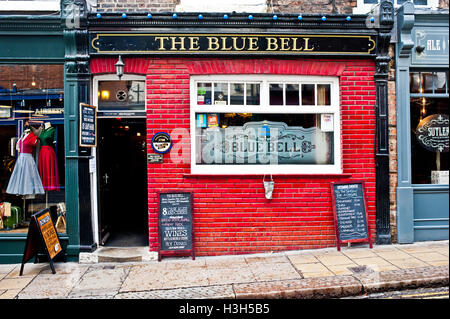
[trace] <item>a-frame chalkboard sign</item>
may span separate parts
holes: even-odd
[[[194,231],[194,221],[192,217],[193,207],[192,192],[182,192],[158,191],[158,240],[159,244],[158,259],[160,262],[162,256],[192,256],[193,261],[195,258]]]
[[[372,249],[372,241],[369,228],[365,189],[363,180],[355,180],[355,181],[337,182],[331,183],[332,202],[337,242],[337,248],[339,252],[341,244],[345,243],[368,242]]]
[[[56,273],[53,263],[53,261],[62,251],[62,249],[58,235],[51,217],[50,210],[46,208],[32,215],[28,231],[23,258],[19,275],[22,276],[25,263],[34,257],[37,259],[41,247],[43,248],[48,258],[53,275]]]

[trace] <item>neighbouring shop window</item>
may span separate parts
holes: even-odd
[[[338,79],[330,77],[266,76],[221,76],[216,79],[209,77],[207,81],[201,77],[192,77],[191,82],[191,91],[196,97],[191,98],[192,130],[195,134],[192,151],[193,164],[192,172],[217,174],[238,173],[340,173],[340,157],[339,92]]]
[[[64,72],[63,65],[35,65],[31,64],[21,65],[0,65],[0,217],[0,237],[4,234],[27,232],[31,214],[49,207],[57,225],[58,232],[66,232],[65,215],[65,173],[64,150]]]
[[[410,87],[411,97],[410,104],[411,128],[412,132],[411,137],[411,150],[412,184],[449,184],[449,126],[448,107],[449,103],[448,92],[449,71],[441,72],[412,72],[410,75]]]

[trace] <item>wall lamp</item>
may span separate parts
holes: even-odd
[[[120,80],[124,73],[124,67],[125,65],[121,58],[120,54],[118,60],[115,64],[116,72],[117,77],[118,75],[119,80]]]

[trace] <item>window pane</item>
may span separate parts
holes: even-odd
[[[421,78],[420,73],[416,72],[412,72],[411,74],[410,72],[410,92],[413,93],[422,93],[420,92],[421,84]]]
[[[244,105],[244,83],[231,83],[230,86],[231,95],[230,104],[233,105]]]
[[[227,105],[228,103],[228,83],[215,83],[214,86],[214,101],[215,105]]]
[[[318,96],[317,103],[319,105],[330,105],[331,103],[331,86],[328,84],[318,84],[317,87],[317,98]]]
[[[246,84],[247,89],[246,96],[246,101],[247,105],[260,105],[260,84]]]
[[[270,84],[269,89],[270,105],[283,105],[283,84]]]
[[[99,111],[118,110],[145,110],[145,81],[100,81],[98,87],[98,101]]]
[[[422,77],[422,85],[423,93],[433,93],[433,73],[429,72],[426,73],[421,73]]]
[[[259,114],[237,113],[228,113],[226,114],[218,114],[219,127],[196,125],[196,132],[197,147],[196,152],[196,163],[208,165],[221,164],[254,165],[272,165],[295,164],[303,165],[326,164],[334,164],[334,132],[327,129],[321,130],[321,114]]]
[[[412,176],[412,183],[415,184],[445,183],[444,176],[445,174],[447,179],[446,185],[448,183],[449,160],[448,143],[448,107],[449,99],[429,98],[412,98],[410,104],[411,128],[413,132],[411,135],[411,154]],[[440,114],[447,117],[447,124],[439,119]],[[445,152],[445,144],[447,148]]]
[[[302,84],[302,105],[315,105],[315,85],[313,84]]]
[[[286,87],[286,105],[300,105],[299,94],[299,85],[297,84],[287,84]]]
[[[448,72],[436,72],[433,77],[435,93],[446,93],[447,82],[447,78]]]
[[[212,102],[211,97],[211,92],[212,84],[210,83],[197,83],[197,104],[200,105],[211,105]]]

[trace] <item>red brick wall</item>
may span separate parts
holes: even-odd
[[[225,65],[225,70],[232,70],[236,73],[255,72],[255,60],[177,59],[156,58],[148,60],[147,89],[147,150],[151,152],[150,140],[155,132],[165,131],[173,135],[174,145],[170,153],[165,155],[164,164],[148,164],[149,228],[150,251],[157,251],[157,190],[193,190],[196,255],[221,255],[330,247],[336,245],[329,183],[349,176],[274,176],[275,188],[272,201],[265,199],[262,181],[263,176],[190,176],[190,139],[176,133],[190,128],[189,118],[190,110],[189,81],[191,73],[213,74],[221,70],[221,65]],[[375,170],[374,161],[375,105],[374,63],[370,61],[321,60],[331,69],[340,70],[341,107],[342,159],[344,174],[350,174],[352,179],[365,179],[368,202],[369,221],[373,237],[375,237]],[[314,74],[324,68],[310,67],[319,60],[298,60],[290,63],[304,66],[296,68],[282,66],[287,64],[276,60],[262,60],[257,63],[260,67],[259,73]],[[174,164],[170,157],[177,154],[182,160]]]

